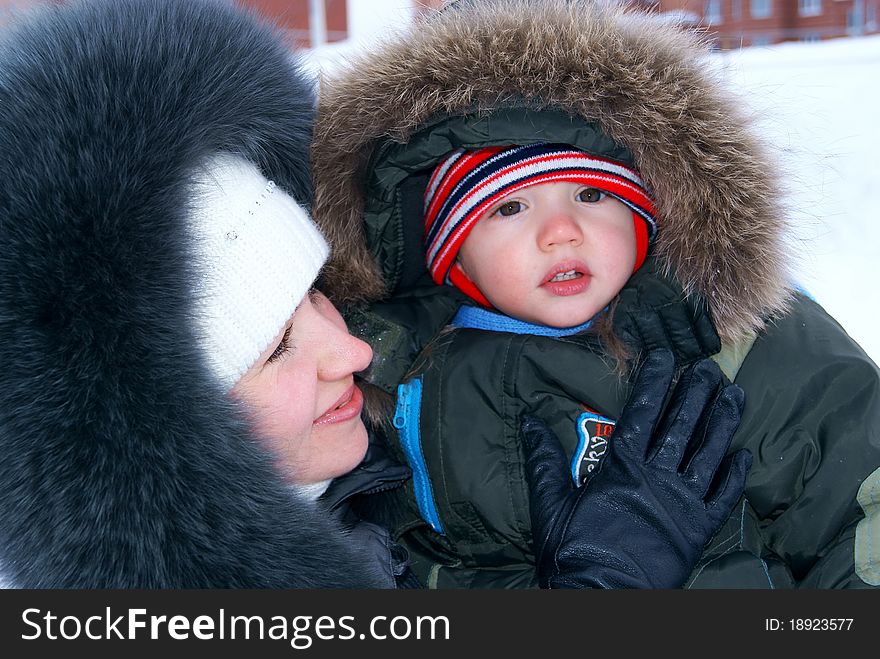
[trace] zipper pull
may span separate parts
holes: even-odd
[[[398,398],[392,425],[399,430],[404,428],[406,424],[408,405],[407,387],[405,383],[398,386],[397,393]]]

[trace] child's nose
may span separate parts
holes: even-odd
[[[578,221],[566,212],[559,211],[545,217],[538,236],[539,247],[544,250],[566,245],[579,246],[583,241],[583,233]]]

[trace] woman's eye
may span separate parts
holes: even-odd
[[[270,364],[281,358],[290,348],[290,329],[288,326],[281,340],[271,355],[266,359],[266,364]]]
[[[585,188],[579,192],[578,199],[583,202],[594,203],[602,200],[607,194],[595,188]]]
[[[517,201],[510,201],[503,204],[498,208],[497,213],[503,216],[510,216],[521,212],[522,208],[522,204]]]
[[[270,356],[267,360],[267,363],[272,363],[278,360],[286,352],[287,348],[286,344],[282,341],[278,345]]]

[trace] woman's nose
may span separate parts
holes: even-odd
[[[583,241],[583,232],[577,220],[568,213],[561,211],[556,211],[544,218],[538,235],[539,247],[543,250],[548,250],[560,246],[566,245],[579,246]]]
[[[367,343],[351,335],[345,325],[339,326],[334,323],[327,328],[326,345],[320,367],[320,374],[323,379],[330,381],[347,377],[354,373],[365,370],[370,364],[372,359],[372,349]]]
[[[371,346],[362,340],[357,338],[350,334],[346,330],[347,340],[351,345],[349,349],[354,367],[354,372],[359,372],[364,370],[370,366],[372,360],[373,352]]]

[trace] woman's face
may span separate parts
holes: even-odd
[[[245,402],[253,411],[256,427],[277,457],[279,466],[289,482],[297,484],[315,483],[347,473],[361,461],[367,449],[367,432],[360,416],[363,400],[360,390],[355,386],[353,374],[364,369],[371,363],[372,351],[368,345],[349,334],[343,318],[325,296],[314,291],[305,297],[280,333],[258,360],[232,389],[232,395]]]

